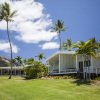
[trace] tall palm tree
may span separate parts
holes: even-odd
[[[68,27],[64,28],[63,23],[64,25],[64,20],[63,22],[58,19],[56,24],[56,21],[54,27],[50,27],[53,29],[51,32],[55,32],[59,33],[60,45],[60,52],[61,50],[61,36],[60,35],[61,31],[66,31],[67,28],[70,28]]]
[[[34,57],[40,58],[38,59],[41,60],[44,58],[46,59],[46,57],[42,56],[45,54],[43,53],[38,53],[40,54]]]
[[[72,51],[71,50],[74,46],[74,44],[75,46],[77,42],[74,42],[72,45],[72,39],[70,38],[71,39],[66,39],[67,42],[64,41],[63,43],[63,47],[62,45],[61,49],[68,49],[68,51]]]
[[[16,16],[18,15],[16,15],[17,11],[18,10],[15,10],[11,13],[9,4],[5,2],[5,3],[0,5],[0,21],[5,20],[7,23],[7,33],[10,46],[11,54],[11,71],[9,79],[11,79],[12,71],[12,47],[9,35],[8,24],[8,22],[15,21],[11,19]]]
[[[89,39],[86,43],[82,41],[78,41],[78,44],[75,45],[74,48],[78,48],[78,50],[76,50],[76,54],[75,52],[74,56],[78,54],[82,54],[85,58],[86,59],[89,61],[88,57],[89,59],[89,55],[93,56],[97,59],[96,53],[96,49],[94,49],[98,47],[97,46],[93,44],[91,44],[92,40],[93,39]],[[89,80],[90,78],[90,70],[89,63],[88,61],[89,74]]]

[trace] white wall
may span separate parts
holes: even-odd
[[[94,56],[93,58],[93,67],[100,67],[100,58],[99,56],[97,60]]]
[[[50,63],[50,72],[53,71],[54,66],[53,62],[51,65]]]
[[[68,68],[76,68],[76,57],[73,58],[72,55],[68,54],[63,55],[65,54],[61,54],[60,57],[61,57],[60,61],[61,59],[60,66],[61,70],[64,70]]]
[[[50,71],[52,72],[54,70],[59,69],[59,61],[55,61],[57,62],[53,62],[50,66]],[[55,63],[55,64],[54,65],[54,63]]]

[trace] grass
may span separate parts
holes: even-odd
[[[11,77],[13,78],[9,80],[8,77],[6,77],[0,76],[0,100],[100,100],[100,87],[98,86],[91,85],[81,80],[71,79],[52,79],[48,80],[38,79],[26,80],[20,77]]]

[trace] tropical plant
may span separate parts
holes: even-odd
[[[60,45],[60,52],[61,50],[61,36],[60,35],[61,31],[66,31],[67,28],[69,28],[69,27],[65,27],[64,29],[63,23],[64,25],[64,20],[63,22],[58,19],[56,24],[56,21],[54,27],[50,27],[53,29],[51,32],[55,32],[59,33]]]
[[[38,53],[40,54],[34,57],[40,58],[38,59],[41,60],[44,58],[46,59],[46,57],[42,56],[45,54],[43,53]]]
[[[34,61],[34,63],[33,64],[23,68],[24,71],[25,69],[26,74],[26,78],[32,79],[33,78],[37,78],[40,73],[42,72],[42,68],[43,64],[42,63],[38,61]]]
[[[66,39],[67,42],[64,41],[63,43],[63,47],[62,45],[61,49],[68,49],[68,51],[72,51],[71,50],[74,46],[74,44],[75,46],[77,42],[76,42],[72,44],[72,39],[70,38],[71,39]]]
[[[18,56],[15,58],[20,65],[22,65],[22,57],[19,56],[21,55]]]
[[[98,46],[91,43],[92,41],[92,39],[89,39],[86,43],[82,41],[78,41],[78,44],[74,45],[74,48],[78,48],[78,51],[77,49],[74,55],[74,56],[78,54],[82,54],[85,58],[85,61],[87,58],[88,62],[89,74],[89,80],[90,78],[90,73],[89,60],[89,56],[94,56],[97,60],[96,49],[97,47],[98,49]]]
[[[34,63],[34,58],[32,57],[28,59],[26,63],[28,65],[33,65]]]
[[[23,58],[23,62],[25,66],[27,62],[27,61],[26,57],[24,60]]]
[[[15,10],[11,13],[9,4],[5,2],[5,3],[0,5],[0,21],[5,20],[7,23],[7,30],[8,38],[10,46],[11,54],[11,71],[9,79],[11,79],[12,71],[12,47],[9,35],[8,24],[8,22],[15,21],[11,19],[16,16],[18,15],[16,15],[17,11],[18,10]]]
[[[15,65],[16,61],[15,59],[12,59],[13,67]]]
[[[91,43],[89,43],[94,45],[94,47],[91,47],[95,49],[97,53],[99,52],[100,54],[100,42],[98,42],[99,40],[100,39],[96,40],[95,37],[90,38],[92,39]]]

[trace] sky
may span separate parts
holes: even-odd
[[[39,54],[40,53],[44,53],[44,55],[47,59],[49,57],[56,52],[59,51],[59,45],[60,43],[58,34],[56,32],[52,33],[49,31],[51,31],[51,27],[54,26],[55,22],[59,19],[63,21],[64,21],[64,27],[69,27],[66,32],[61,32],[61,43],[67,39],[72,38],[72,43],[76,42],[80,40],[85,42],[94,36],[96,39],[100,39],[100,0],[0,0],[0,4],[4,3],[5,1],[10,4],[10,6],[11,12],[15,10],[18,10],[17,14],[19,15],[13,18],[14,22],[9,22],[9,31],[10,37],[12,44],[13,54],[13,58],[14,58],[20,55],[23,59],[27,58],[27,59],[32,57],[36,60],[38,60],[35,56]],[[11,58],[9,42],[8,43],[7,28],[7,24],[5,21],[1,21],[0,24],[0,56],[5,56],[3,57]],[[42,59],[43,63],[45,63],[45,59]]]

